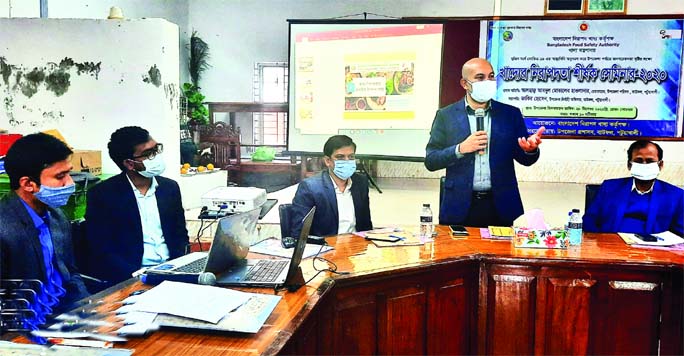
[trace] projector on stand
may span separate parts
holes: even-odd
[[[201,204],[207,208],[202,210],[212,217],[219,217],[231,214],[249,211],[258,208],[266,202],[266,190],[261,188],[251,187],[217,187],[204,194],[201,198]]]

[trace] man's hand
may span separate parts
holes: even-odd
[[[474,152],[480,150],[486,149],[488,139],[486,131],[476,131],[469,136],[462,142],[459,145],[459,153],[464,154]]]
[[[536,133],[530,136],[526,139],[522,137],[518,139],[519,146],[526,152],[530,153],[536,150],[541,143],[542,142],[541,138],[545,129],[544,125],[538,129]]]

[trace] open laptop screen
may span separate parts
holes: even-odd
[[[303,220],[303,225],[296,245],[293,254],[289,267],[288,273],[286,279],[285,284],[288,285],[292,284],[292,280],[298,273],[300,263],[306,246],[307,239],[312,224],[315,211],[315,207],[312,207],[310,211],[306,215]]]
[[[221,273],[234,264],[239,260],[246,258],[249,251],[250,242],[254,237],[259,214],[261,209],[257,208],[249,211],[224,217],[219,220],[215,235],[210,250],[205,271],[215,273]]]

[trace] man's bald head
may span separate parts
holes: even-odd
[[[493,74],[493,69],[490,63],[486,59],[482,58],[473,58],[464,63],[462,70],[462,78],[467,79],[465,80],[473,81],[478,74],[482,74],[484,76],[483,79],[489,78],[489,73]]]

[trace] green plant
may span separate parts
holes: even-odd
[[[184,83],[182,87],[182,91],[187,100],[187,111],[190,118],[189,125],[205,125],[209,123],[209,113],[207,107],[203,104],[205,97],[200,91],[199,83],[202,73],[211,66],[208,62],[210,57],[208,44],[198,36],[197,31],[193,31],[188,47],[189,51],[189,72],[192,83]]]
[[[199,87],[191,83],[184,83],[182,87],[183,93],[187,100],[187,107],[191,125],[205,125],[209,123],[209,113],[207,107],[203,104],[205,97],[199,90]]]

